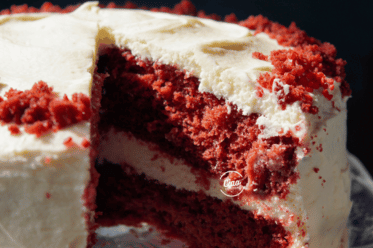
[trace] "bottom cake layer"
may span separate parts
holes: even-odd
[[[131,167],[127,165],[118,166],[105,161],[97,166],[97,170],[101,175],[97,193],[97,211],[102,213],[97,222],[103,226],[110,226],[120,224],[137,225],[145,221],[163,231],[169,237],[180,239],[191,247],[290,247],[292,240],[291,235],[280,225],[275,223],[275,220],[266,220],[252,212],[242,210],[230,201],[224,201],[208,196],[201,192],[191,192],[184,190],[178,190],[173,186],[162,184],[143,175],[136,175]]]

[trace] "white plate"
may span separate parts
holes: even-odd
[[[368,172],[359,160],[354,156],[350,154],[348,158],[350,165],[352,187],[351,188],[351,198],[354,203],[349,219],[348,226],[349,224],[350,248],[373,248],[373,182],[371,177]],[[142,228],[136,228],[124,226],[119,226],[108,228],[100,228],[97,230],[98,238],[98,242],[93,248],[155,248],[162,247],[175,248],[188,247],[178,240],[171,240],[167,239],[151,227],[146,224],[143,224]]]

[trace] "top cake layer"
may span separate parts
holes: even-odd
[[[143,59],[149,58],[153,61],[174,65],[191,73],[200,80],[199,92],[208,92],[233,104],[245,115],[253,113],[262,114],[257,123],[266,127],[261,137],[277,136],[280,131],[285,133],[290,130],[298,137],[302,139],[306,133],[313,133],[322,122],[336,115],[344,105],[338,83],[332,80],[333,90],[327,89],[331,99],[327,99],[323,93],[324,88],[298,91],[302,98],[310,98],[313,106],[319,109],[317,114],[308,113],[302,109],[302,99],[286,105],[285,110],[281,104],[281,94],[286,96],[294,85],[287,85],[285,81],[275,77],[272,87],[263,89],[257,80],[266,72],[271,74],[275,67],[273,63],[258,58],[257,53],[268,57],[272,51],[290,49],[279,45],[277,40],[269,38],[268,34],[262,33],[254,35],[254,31],[237,25],[192,17],[186,16],[177,16],[164,13],[157,13],[135,10],[102,9],[99,13],[101,28],[112,34],[110,42],[122,47],[128,47],[134,55],[139,56]],[[288,57],[286,63],[293,67],[302,66],[295,58]],[[310,64],[320,63],[320,61],[308,60],[304,66],[305,71]],[[319,71],[325,77],[319,65],[314,71]],[[297,56],[302,57],[304,51],[300,51]],[[282,87],[281,91],[276,91],[275,87]]]

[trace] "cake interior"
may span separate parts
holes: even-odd
[[[257,138],[260,131],[255,122],[258,115],[243,116],[235,106],[226,104],[223,99],[219,99],[211,94],[198,92],[198,79],[170,65],[165,65],[135,58],[129,50],[102,45],[95,75],[94,89],[102,89],[101,106],[96,114],[98,123],[96,133],[103,139],[107,138],[105,134],[112,130],[129,134],[145,143],[155,144],[161,154],[165,154],[171,159],[181,159],[198,174],[198,183],[207,190],[211,179],[230,169],[246,171],[243,163],[234,154],[243,154],[256,151],[257,146],[267,146],[269,150],[277,144],[285,147],[280,154],[274,152],[284,163],[285,167],[281,173],[271,173],[271,169],[264,164],[261,169],[249,171],[242,182],[246,184],[251,173],[256,174],[257,188],[248,194],[252,194],[259,199],[269,197],[273,195],[286,196],[289,184],[295,181],[297,176],[293,169],[295,165],[295,141],[286,135],[269,140],[264,144],[260,144]],[[125,161],[116,164],[102,157],[96,160],[96,168],[100,176],[97,192],[97,223],[102,226],[111,226],[120,224],[135,225],[146,222],[155,226],[170,237],[178,238],[192,247],[216,247],[220,246],[239,247],[290,247],[292,240],[290,233],[276,220],[258,215],[253,211],[243,210],[229,199],[223,200],[207,195],[202,191],[193,192],[160,182],[136,171],[136,164],[129,164]],[[214,148],[213,140],[220,140],[220,149]]]

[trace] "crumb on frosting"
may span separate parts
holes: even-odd
[[[87,148],[91,146],[91,144],[90,142],[87,138],[83,138],[82,143],[81,141],[81,145],[83,148]]]
[[[351,90],[348,84],[345,80],[345,76],[346,76],[344,67],[347,62],[341,59],[336,59],[337,51],[335,47],[331,44],[326,42],[323,43],[316,39],[307,35],[306,32],[298,28],[294,22],[288,27],[286,27],[278,23],[270,21],[268,18],[259,15],[257,16],[251,16],[245,20],[238,23],[240,25],[255,31],[256,34],[263,32],[269,35],[269,37],[277,40],[280,45],[301,49],[305,49],[311,45],[315,45],[310,51],[315,55],[319,55],[322,59],[321,63],[323,64],[321,71],[323,73],[328,77],[332,78],[340,84],[340,89],[343,97],[351,95]]]
[[[0,121],[7,124],[13,124],[9,127],[12,134],[16,133],[15,125],[24,125],[25,133],[34,134],[38,137],[51,131],[55,132],[76,123],[89,120],[91,115],[90,100],[87,95],[80,93],[73,94],[71,101],[65,94],[62,99],[57,97],[57,95],[53,91],[53,87],[49,87],[45,82],[41,81],[34,84],[31,90],[20,91],[12,88],[7,92],[5,94],[6,100],[0,98]]]
[[[50,156],[46,156],[44,159],[44,163],[48,165],[49,164],[51,163],[52,159]]]
[[[72,138],[73,137],[69,137],[67,138],[63,141],[63,144],[68,148],[72,147],[76,145]]]
[[[313,98],[310,94],[322,87],[322,94],[329,101],[334,97],[328,92],[334,89],[334,80],[326,77],[326,75],[322,72],[325,65],[322,63],[323,59],[321,55],[316,53],[318,49],[318,45],[309,45],[302,47],[297,47],[292,50],[278,50],[272,51],[269,57],[257,52],[253,53],[253,57],[262,60],[270,61],[274,68],[271,73],[267,72],[259,76],[258,82],[260,86],[270,91],[270,92],[274,91],[278,97],[278,104],[285,110],[286,106],[297,101],[301,101],[301,108],[305,113],[318,114],[318,108],[313,105]],[[284,89],[285,85],[289,88],[286,90]],[[256,94],[259,96],[263,94]]]
[[[12,135],[16,135],[21,134],[21,132],[18,126],[14,124],[12,124],[8,126],[8,130],[10,131]]]
[[[45,195],[46,198],[49,199],[51,198],[51,194],[48,192],[46,192]]]

